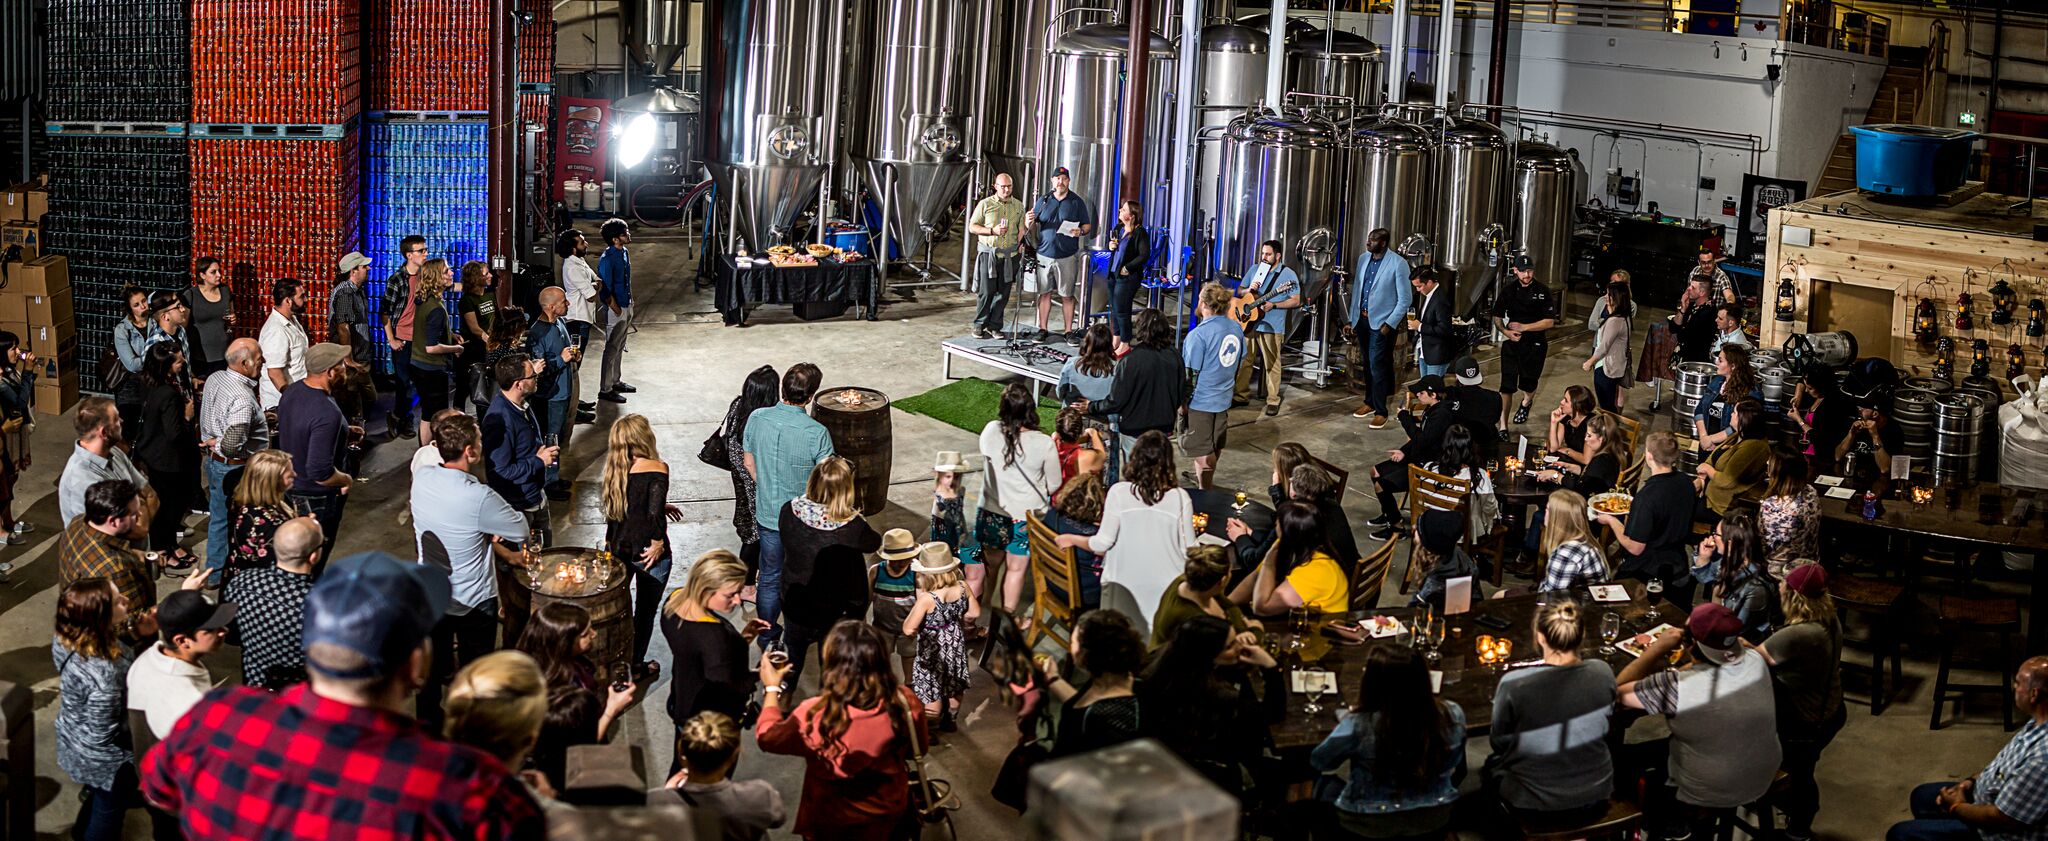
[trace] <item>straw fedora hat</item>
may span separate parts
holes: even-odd
[[[956,451],[938,451],[934,468],[934,472],[956,473],[968,470],[968,465],[960,452]]]
[[[959,568],[960,560],[952,554],[952,550],[945,543],[935,541],[923,544],[919,549],[919,556],[912,562],[911,571],[920,574],[940,574]]]
[[[920,548],[909,530],[894,527],[883,534],[881,547],[877,552],[878,557],[890,561],[899,561],[917,556]]]

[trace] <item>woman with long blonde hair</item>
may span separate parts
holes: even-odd
[[[720,712],[740,722],[748,721],[745,708],[755,688],[748,654],[748,643],[770,625],[756,618],[738,630],[721,615],[737,610],[748,570],[735,554],[722,548],[705,552],[689,568],[684,586],[669,596],[660,627],[672,653],[671,690],[666,706],[671,720],[679,725],[706,710]],[[671,764],[672,775],[681,765]]]
[[[296,516],[286,497],[286,491],[294,482],[296,474],[289,454],[281,450],[271,449],[257,452],[248,460],[234,493],[232,522],[229,535],[227,562],[222,572],[223,586],[237,571],[272,566],[276,560],[271,548],[272,540],[279,526]]]
[[[636,413],[620,417],[610,428],[603,482],[602,505],[606,521],[606,543],[617,560],[634,574],[630,575],[635,589],[633,615],[635,662],[643,660],[651,638],[659,600],[671,573],[673,552],[666,533],[666,523],[680,520],[683,512],[667,502],[670,469],[660,458],[656,439],[647,418]]]
[[[782,506],[778,522],[784,548],[782,618],[791,670],[791,686],[802,673],[807,650],[842,619],[858,619],[866,614],[866,556],[881,549],[881,535],[861,515],[856,505],[855,467],[843,457],[831,456],[815,464],[803,494]]]
[[[1546,507],[1540,547],[1542,557],[1547,558],[1547,565],[1539,591],[1563,590],[1606,581],[1610,574],[1604,555],[1590,532],[1586,497],[1572,490],[1560,490],[1550,495]]]
[[[420,436],[424,437],[431,434],[427,418],[450,406],[451,367],[456,356],[463,352],[462,339],[452,327],[443,296],[451,282],[447,260],[436,258],[423,263],[414,284],[414,336],[410,352],[412,381],[419,397]]]

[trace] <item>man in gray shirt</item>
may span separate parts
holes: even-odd
[[[230,532],[230,500],[248,458],[269,446],[269,429],[260,403],[258,377],[262,372],[263,356],[258,341],[242,337],[231,342],[225,350],[226,369],[210,375],[205,381],[199,414],[199,432],[209,499],[209,518],[206,562],[212,579],[217,581],[228,551]]]
[[[122,420],[112,400],[100,397],[87,397],[79,403],[74,420],[78,438],[74,451],[62,472],[58,487],[58,502],[61,521],[66,525],[84,512],[86,491],[94,484],[111,479],[127,480],[142,490],[141,504],[146,522],[157,506],[156,494],[150,487],[146,477],[135,467],[121,448],[123,429]]]
[[[1666,718],[1671,729],[1669,775],[1678,803],[1701,810],[1736,808],[1760,799],[1770,787],[1783,758],[1775,721],[1776,700],[1765,656],[1744,646],[1740,637],[1743,625],[1733,612],[1716,602],[1697,605],[1688,618],[1686,635],[1672,629],[1657,637],[1617,678],[1621,704]],[[1693,642],[1697,660],[1684,669],[1657,671],[1688,635]],[[1666,809],[1663,823],[1669,827],[1687,811]]]
[[[419,718],[437,732],[441,721],[441,686],[463,665],[498,648],[499,609],[494,556],[503,550],[497,541],[524,541],[527,534],[526,517],[468,471],[481,457],[481,434],[474,418],[459,413],[436,422],[431,430],[443,464],[421,466],[414,471],[411,510],[421,562],[448,565],[454,595],[448,612],[433,629],[433,663],[429,678],[419,695]]]

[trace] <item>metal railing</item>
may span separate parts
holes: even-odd
[[[1591,26],[1730,37],[1756,33],[1758,24],[1775,25],[1782,40],[1879,57],[1886,55],[1892,19],[1857,9],[1854,2],[1835,2],[1825,15],[1813,15],[1805,3],[1792,0],[1778,14],[1760,15],[1694,9],[1692,0],[1510,0],[1510,20],[1521,23]],[[1493,4],[1487,0],[1451,0],[1455,14],[1461,17],[1491,18]],[[1389,12],[1392,4],[1386,0],[1341,3],[1352,11]],[[1411,13],[1432,16],[1441,14],[1443,1],[1410,3]]]

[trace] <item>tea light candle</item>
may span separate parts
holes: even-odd
[[[1912,488],[1912,498],[1915,503],[1920,504],[1925,504],[1931,501],[1933,494],[1933,489],[1928,487],[1920,486]]]

